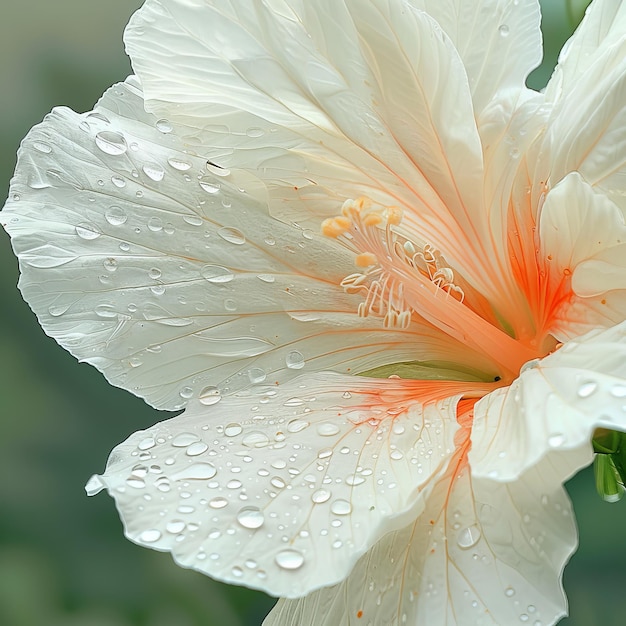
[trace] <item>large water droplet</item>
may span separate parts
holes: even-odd
[[[457,543],[461,549],[468,549],[474,546],[479,540],[481,535],[481,531],[477,525],[471,525],[471,526],[461,529],[458,534],[457,539]]]
[[[242,441],[243,444],[248,447],[261,448],[267,446],[270,442],[269,437],[264,433],[260,431],[254,431],[245,435]]]
[[[139,537],[139,540],[146,543],[153,543],[157,541],[161,538],[161,532],[156,529],[150,529],[143,531]]]
[[[228,504],[228,500],[226,498],[220,497],[216,497],[212,499],[208,503],[211,508],[218,509],[225,508]]]
[[[49,154],[52,150],[52,147],[48,144],[44,142],[36,141],[32,144],[34,149],[40,152],[45,154]]]
[[[95,137],[95,142],[98,148],[105,153],[113,156],[117,156],[123,154],[127,151],[127,143],[123,135],[114,131],[99,131]]]
[[[317,430],[318,434],[322,436],[333,436],[339,433],[340,430],[338,426],[330,422],[325,422],[318,425]]]
[[[193,433],[181,433],[172,440],[171,445],[175,447],[186,447],[200,440],[200,437]]]
[[[170,122],[166,119],[159,119],[155,124],[157,129],[161,132],[165,134],[170,133],[172,130],[172,126]]]
[[[202,189],[206,192],[212,195],[214,195],[218,193],[220,189],[219,185],[212,183],[201,181],[200,180],[199,184]]]
[[[259,384],[265,381],[266,377],[265,371],[260,368],[251,368],[248,372],[249,381],[253,384]]]
[[[173,534],[177,534],[181,532],[185,529],[186,523],[181,520],[172,520],[166,524],[166,531]]]
[[[89,224],[85,223],[81,223],[74,228],[78,236],[86,240],[92,240],[96,239],[101,236],[101,233],[96,226]]]
[[[206,167],[208,171],[217,176],[226,177],[230,175],[230,170],[222,167],[210,161],[207,161]]]
[[[208,445],[201,441],[192,444],[188,446],[185,452],[187,456],[193,457],[198,456],[202,454],[208,450]]]
[[[300,568],[304,563],[304,558],[302,554],[295,550],[288,549],[280,552],[276,555],[275,560],[278,566],[287,570],[295,570]]]
[[[264,515],[257,507],[243,507],[237,515],[237,520],[242,527],[249,529],[258,529],[264,524]]]
[[[224,267],[215,265],[204,265],[200,271],[201,275],[208,281],[215,284],[227,283],[233,280],[234,275],[231,271]]]
[[[305,359],[301,352],[295,350],[288,353],[285,359],[286,366],[291,369],[300,369],[304,367],[305,363]]]
[[[331,506],[331,512],[337,515],[346,515],[350,514],[352,510],[352,506],[347,500],[339,499],[333,502]]]
[[[294,419],[289,422],[287,426],[287,430],[292,433],[296,433],[300,432],[308,427],[311,424],[307,421],[299,419]]]
[[[226,241],[233,244],[238,245],[243,245],[246,241],[245,235],[239,230],[235,228],[231,227],[222,227],[217,231],[219,236]]]
[[[212,478],[217,474],[217,470],[211,463],[194,463],[171,475],[173,480],[179,481],[184,480],[203,480]]]
[[[179,171],[188,171],[193,166],[187,162],[179,159],[173,158],[168,158],[168,164],[173,168]]]
[[[325,489],[319,489],[311,495],[311,499],[313,503],[319,504],[323,503],[329,500],[331,496],[331,492]]]
[[[231,423],[224,427],[224,434],[229,437],[233,437],[241,434],[243,430],[242,426],[238,423]]]
[[[125,212],[121,207],[117,206],[110,206],[105,212],[105,217],[108,223],[114,226],[118,226],[123,224],[128,220],[127,216]]]
[[[578,389],[578,396],[581,398],[586,398],[591,396],[597,390],[598,386],[597,382],[591,381],[583,382]]]
[[[221,399],[220,391],[217,387],[213,386],[207,386],[201,390],[199,396],[199,400],[202,405],[209,406],[218,403]]]
[[[160,182],[164,178],[165,172],[159,165],[155,164],[147,164],[142,166],[143,172],[152,180],[156,182]]]

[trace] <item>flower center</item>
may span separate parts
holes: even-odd
[[[344,278],[341,284],[348,293],[362,293],[364,297],[357,310],[360,316],[379,316],[387,328],[407,328],[414,318],[420,318],[471,348],[488,355],[502,370],[506,376],[516,377],[522,364],[540,355],[482,317],[467,304],[462,278],[456,277],[453,269],[446,263],[444,255],[427,242],[416,242],[399,233],[397,227],[402,223],[402,211],[397,207],[374,206],[368,198],[345,201],[340,215],[322,222],[322,234],[338,240],[355,253],[355,264],[361,270]]]

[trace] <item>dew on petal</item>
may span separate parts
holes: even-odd
[[[196,434],[192,433],[181,433],[172,440],[171,445],[175,447],[186,447],[200,440],[200,439]]]
[[[212,478],[217,474],[217,470],[211,463],[194,463],[190,465],[172,475],[172,479],[177,481],[184,480],[203,480]]]
[[[199,184],[202,189],[207,193],[211,195],[215,195],[215,194],[219,193],[220,189],[219,185],[207,182],[201,181],[200,180]]]
[[[267,375],[263,369],[259,368],[251,368],[248,372],[248,378],[252,384],[259,384],[265,381]]]
[[[245,435],[242,441],[243,445],[248,447],[261,448],[267,446],[270,442],[269,438],[265,433],[258,431],[254,431]]]
[[[221,399],[220,389],[215,386],[207,386],[201,390],[198,398],[201,404],[208,406],[218,403]]]
[[[173,520],[168,522],[166,526],[166,531],[173,534],[177,534],[181,532],[185,529],[186,523],[181,520]]]
[[[258,529],[264,524],[264,515],[257,507],[243,507],[238,513],[236,517],[239,524],[245,528],[250,529]]]
[[[147,164],[142,166],[143,171],[147,177],[156,182],[160,182],[164,178],[165,172],[161,167],[155,164]]]
[[[581,398],[587,398],[591,396],[597,390],[598,386],[597,382],[591,381],[586,381],[579,386],[577,394]]]
[[[117,132],[113,131],[99,131],[95,137],[95,143],[100,150],[105,153],[112,156],[118,156],[124,154],[127,150],[128,146],[124,136]]]
[[[286,366],[291,369],[301,369],[305,366],[305,361],[304,357],[301,352],[295,350],[288,353],[285,360]]]
[[[156,123],[155,125],[158,130],[162,133],[166,134],[172,132],[172,126],[170,122],[166,119],[159,119]]]
[[[153,543],[157,541],[161,538],[161,532],[156,529],[150,529],[143,531],[139,537],[139,540],[146,543]]]
[[[473,547],[480,539],[481,535],[481,531],[477,525],[471,525],[471,526],[464,528],[460,530],[457,536],[457,543],[461,549],[467,549]]]
[[[214,509],[220,509],[225,507],[228,505],[228,501],[226,498],[220,497],[215,497],[208,502],[209,506]]]
[[[352,509],[352,505],[347,500],[339,499],[333,502],[331,506],[331,512],[337,515],[347,515],[351,513]]]
[[[331,492],[325,489],[319,489],[311,495],[312,502],[316,504],[320,504],[325,502],[329,500],[331,496]]]
[[[205,265],[201,268],[200,272],[203,278],[212,283],[217,284],[227,283],[233,280],[234,275],[231,271],[224,267],[215,265]]]
[[[278,566],[287,570],[295,570],[300,568],[304,563],[304,558],[302,554],[295,550],[288,549],[280,552],[276,555],[275,560]]]
[[[548,443],[550,447],[556,448],[561,446],[565,443],[566,439],[565,435],[561,433],[554,433],[548,437]]]
[[[339,433],[340,430],[338,426],[330,422],[325,422],[317,425],[317,431],[319,435],[324,436],[333,436]]]
[[[229,437],[233,437],[239,435],[243,430],[242,426],[238,423],[231,423],[224,427],[224,434]]]
[[[96,239],[101,236],[101,233],[96,226],[89,224],[85,223],[81,223],[74,228],[78,236],[86,240],[92,240]]]
[[[173,158],[168,158],[168,164],[174,169],[181,171],[185,171],[189,170],[193,166],[187,162],[179,159]]]
[[[245,235],[239,230],[235,228],[229,227],[221,227],[217,232],[220,237],[226,241],[233,244],[238,245],[243,245],[246,241]]]

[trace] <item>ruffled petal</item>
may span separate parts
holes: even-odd
[[[445,626],[497,626],[520,623],[552,625],[566,613],[566,600],[561,585],[562,568],[577,545],[576,529],[569,500],[560,483],[534,469],[515,482],[508,484],[470,478],[469,467],[453,464],[429,497],[426,509],[418,519],[404,528],[387,535],[359,560],[349,577],[339,585],[317,591],[301,599],[281,599],[265,621],[264,626],[299,624],[318,626],[433,624]]]
[[[128,537],[136,543],[172,553],[178,564],[199,570],[221,580],[263,589],[272,594],[295,597],[345,578],[359,557],[385,533],[401,526],[424,507],[423,500],[453,451],[458,395],[423,406],[414,398],[410,381],[365,379],[329,373],[300,378],[280,386],[269,385],[219,400],[218,396],[206,397],[205,404],[193,402],[182,415],[136,433],[112,451],[104,476],[93,478],[88,488],[93,492],[105,485],[116,501]]]
[[[532,467],[537,466],[542,471],[551,472],[562,482],[591,462],[593,455],[591,440],[594,430],[600,427],[626,432],[626,321],[607,330],[594,331],[567,343],[546,358],[526,364],[519,377],[510,387],[497,390],[479,401],[476,406],[472,435],[472,449],[469,454],[473,475],[504,481],[515,481]]]
[[[537,317],[550,323],[547,330],[561,342],[583,334],[595,328],[610,327],[626,318],[626,223],[619,207],[603,194],[596,192],[575,172],[570,174],[548,193],[540,214],[539,226],[540,254],[544,266],[543,309]]]
[[[129,83],[113,87],[93,113],[84,116],[59,108],[29,134],[23,145],[9,200],[1,216],[21,263],[20,288],[46,331],[75,356],[98,367],[112,384],[128,389],[158,408],[177,409],[211,385],[225,392],[267,380],[283,380],[313,368],[356,373],[392,362],[423,360],[458,361],[459,344],[428,325],[414,324],[404,332],[385,328],[380,318],[359,318],[356,312],[362,296],[345,294],[339,282],[354,271],[353,256],[331,240],[296,224],[277,221],[267,213],[265,194],[253,177],[209,161],[201,148],[184,144],[171,122],[145,114],[140,90]],[[477,357],[466,350],[467,366]]]
[[[295,220],[316,229],[323,218],[335,215],[344,199],[366,196],[385,206],[402,206],[408,238],[421,244],[428,242],[444,251],[447,261],[492,302],[507,302],[499,275],[489,271],[495,262],[483,200],[482,154],[465,67],[452,43],[433,18],[402,0],[341,0],[242,2],[161,1],[151,0],[133,17],[124,38],[135,69],[142,80],[149,109],[188,128],[191,140],[214,146],[215,158],[260,172],[270,191],[272,213],[286,220]]]

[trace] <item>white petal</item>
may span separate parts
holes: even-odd
[[[145,89],[148,107],[189,127],[190,133],[239,166],[257,170],[271,188],[273,212],[317,227],[321,219],[334,214],[343,200],[364,195],[386,205],[401,205],[405,210],[405,225],[418,240],[426,240],[446,251],[446,259],[466,273],[469,281],[491,300],[506,299],[501,288],[485,278],[495,262],[487,248],[490,231],[482,200],[482,156],[465,68],[450,40],[431,17],[401,0],[317,0],[310,2],[272,0],[265,3],[191,0],[160,2],[148,1],[126,29],[126,44]]]
[[[559,480],[564,481],[592,460],[591,436],[597,427],[626,431],[626,321],[618,325],[607,330],[593,331],[582,337],[568,342],[555,352],[542,360],[528,363],[510,387],[497,390],[479,401],[476,406],[472,438],[472,449],[469,454],[473,475],[505,481],[515,480],[535,464],[544,471],[554,472]]]
[[[565,47],[556,71],[546,91],[546,99],[553,104],[554,109],[545,142],[546,162],[543,172],[548,172],[553,186],[570,171],[578,170],[591,185],[607,194],[626,211],[626,202],[623,196],[626,174],[626,42],[623,32],[626,27],[626,8],[624,4],[610,1],[593,2],[585,19],[579,29]]]
[[[193,402],[182,415],[135,434],[114,450],[100,482],[116,500],[129,538],[142,545],[171,552],[178,563],[223,580],[262,589],[272,594],[294,597],[344,578],[362,553],[386,532],[399,527],[423,508],[423,495],[429,491],[437,474],[444,469],[453,446],[457,398],[451,398],[421,408],[401,380],[377,380],[328,374],[300,378],[280,386],[271,385],[226,398],[210,407]]]
[[[408,332],[389,331],[377,317],[359,318],[356,313],[361,296],[347,296],[338,283],[354,271],[353,258],[333,240],[268,216],[264,197],[256,198],[255,180],[210,164],[200,146],[193,149],[181,140],[174,125],[144,113],[140,90],[126,83],[115,87],[105,96],[95,113],[84,116],[59,108],[29,134],[21,149],[17,172],[2,219],[22,264],[21,289],[47,332],[78,358],[97,366],[111,382],[141,396],[158,408],[179,408],[210,384],[227,391],[264,380],[282,380],[302,372],[301,367],[358,372],[392,362],[431,359],[454,361],[459,346],[431,327],[414,325]]]
[[[461,0],[411,0],[412,4],[423,9],[436,19],[452,41],[462,59],[468,76],[477,118],[492,100],[501,98],[509,91],[516,92],[523,89],[528,74],[542,62],[542,41],[540,27],[540,8],[537,0],[525,0],[514,2],[507,0],[474,0],[468,3]]]
[[[539,231],[541,254],[546,270],[546,296],[548,306],[557,310],[545,312],[555,317],[550,332],[562,342],[595,328],[608,327],[626,318],[626,224],[620,209],[603,194],[596,192],[575,172],[570,174],[548,193],[540,214]],[[563,304],[557,304],[563,288],[567,297]]]
[[[516,482],[505,484],[482,479],[471,479],[466,465],[461,471],[453,464],[430,496],[424,513],[413,523],[401,530],[388,534],[359,561],[346,581],[334,587],[317,591],[301,599],[291,600],[281,599],[265,621],[264,626],[303,624],[314,626],[345,626],[357,624],[386,625],[497,626],[520,623],[551,625],[566,613],[566,602],[560,583],[563,566],[577,545],[576,530],[568,497],[559,483],[533,469]]]

